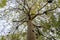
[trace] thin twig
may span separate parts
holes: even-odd
[[[40,10],[45,7],[48,3],[47,2],[44,6],[37,10],[38,12],[38,14]]]
[[[20,21],[16,21],[16,20],[12,22],[23,22],[25,18],[21,19]]]
[[[24,5],[23,5],[17,1],[16,1],[19,5],[23,6],[23,10],[25,8],[26,11],[28,11],[25,6],[25,2],[24,0]]]
[[[41,14],[36,14],[33,18],[32,16],[32,20],[39,15],[43,15]]]
[[[15,31],[12,33],[14,34],[16,30],[19,30],[18,29],[18,27],[24,23],[23,21],[22,23],[16,26],[17,29],[15,29]]]
[[[58,7],[53,8],[55,9],[50,9],[43,12],[43,14],[46,14],[46,16],[48,11],[52,11],[56,9]]]

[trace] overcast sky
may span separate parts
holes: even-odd
[[[1,8],[0,9],[0,35],[4,35],[9,33],[7,32],[9,32],[12,25],[12,23],[11,22],[7,22],[7,20],[3,19],[7,17],[5,17],[3,18],[4,11],[3,13],[4,10],[9,8],[9,6],[14,7],[15,6],[15,0],[9,0],[11,1],[7,2],[7,5],[5,7]],[[12,1],[13,3],[11,3]],[[13,1],[14,1],[14,2],[13,2]]]

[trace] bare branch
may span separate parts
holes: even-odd
[[[28,22],[26,21],[12,21],[15,22]]]
[[[25,22],[27,21],[23,19],[27,19],[25,18],[21,19],[20,21],[16,21],[16,20],[12,22]]]
[[[33,6],[36,2],[34,2],[30,8],[31,10]]]
[[[16,1],[19,5],[23,6],[23,10],[24,8],[27,12],[28,11],[25,6],[25,2],[24,0],[24,5],[23,5],[17,1]]]
[[[46,3],[43,7],[37,10],[38,12],[38,14],[35,15],[32,19],[33,20],[37,15],[41,15],[43,14],[39,14],[39,12],[41,9],[45,7],[48,3]]]
[[[47,15],[47,12],[55,10],[57,7],[56,7],[53,9],[47,10],[42,13],[45,14]]]
[[[32,20],[39,15],[44,15],[42,14],[36,14],[33,18],[32,16]]]
[[[14,34],[17,29],[18,31],[19,26],[23,24],[25,22],[22,22],[22,23],[16,26],[16,28],[13,33]]]
[[[57,7],[53,8],[55,9],[50,9],[45,11],[41,14],[39,14],[39,13],[35,15],[32,19],[33,20],[36,16],[40,15],[40,16],[44,14],[46,14],[46,12],[55,10]]]
[[[25,13],[27,13],[23,10],[25,9],[16,8],[12,8],[15,9],[17,9],[24,12]]]
[[[44,6],[37,10],[38,12],[38,14],[40,10],[45,7],[48,3],[47,2]]]
[[[12,8],[15,9],[22,10],[24,9],[16,8]]]

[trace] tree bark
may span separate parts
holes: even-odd
[[[27,40],[36,40],[36,37],[34,32],[33,31],[34,27],[30,19],[27,23],[28,27],[27,28]]]

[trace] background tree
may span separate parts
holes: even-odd
[[[4,18],[6,15],[10,15],[10,16],[8,16],[8,21],[10,16],[12,16],[13,18],[11,20],[13,24],[13,27],[12,28],[13,31],[12,32],[10,31],[9,34],[13,33],[12,38],[11,40],[16,39],[16,40],[19,40],[18,38],[21,36],[16,36],[16,34],[15,33],[20,33],[21,34],[22,33],[24,37],[25,36],[26,37],[27,34],[27,39],[26,40],[36,40],[37,38],[38,40],[58,40],[58,37],[59,35],[58,34],[60,34],[59,32],[59,26],[60,26],[60,23],[59,22],[60,22],[60,15],[59,12],[57,11],[60,8],[59,5],[60,5],[60,3],[59,0],[56,1],[56,0],[52,0],[51,2],[50,0],[15,0],[17,2],[17,6],[16,7],[12,7],[11,8],[10,7],[8,9],[6,9],[4,11],[6,13],[4,14]],[[27,27],[27,29],[25,30],[25,33],[24,32],[19,31],[19,29],[21,30],[19,27],[21,27],[22,28],[22,26],[21,25],[24,25],[25,27],[24,28]],[[13,12],[14,11],[15,13],[14,14],[16,14],[16,15],[13,15],[9,13],[9,12]],[[7,10],[9,10],[8,12]],[[6,2],[4,1],[6,3]],[[16,17],[16,16],[18,16]],[[9,13],[9,14],[8,14]],[[14,16],[14,17],[13,16]],[[27,31],[26,31],[27,30]]]

